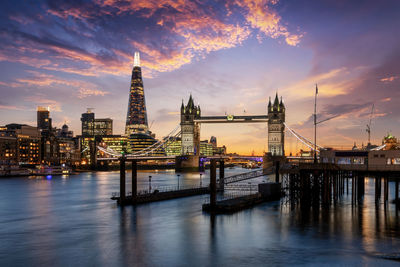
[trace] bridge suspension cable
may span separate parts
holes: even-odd
[[[156,146],[151,149],[152,150],[145,151],[145,149],[142,150],[137,152],[134,154],[128,154],[127,157],[148,156],[146,155],[150,154],[158,149],[163,146],[168,147],[168,143],[172,142],[170,141],[175,141],[180,135],[181,133],[179,130],[179,132],[175,134],[175,135],[171,137],[171,136],[165,139]],[[142,153],[139,153],[140,152]]]
[[[174,135],[174,137],[179,134],[180,136],[180,130],[176,135],[176,131],[179,129],[180,125],[178,124],[169,134],[162,139],[161,139],[155,143],[150,146],[147,147],[139,151],[137,151],[133,153],[126,155],[129,156],[133,156],[137,154],[141,154],[147,150],[153,150],[152,148],[156,147],[157,146],[162,143],[164,144],[165,142],[171,138],[171,135]]]
[[[371,151],[377,151],[381,150],[386,147],[386,144],[379,146],[375,148],[371,149]]]
[[[181,131],[177,132],[178,128],[179,129],[180,125],[177,125],[169,134],[150,146],[147,147],[139,151],[133,152],[135,153],[128,154],[125,156],[130,157],[145,156],[155,151],[164,145],[167,147],[169,142],[174,141],[180,136],[181,132]],[[119,152],[115,151],[110,148],[106,148],[99,146],[97,146],[98,149],[104,153],[113,157],[120,157],[121,155]]]
[[[293,135],[300,141],[305,145],[311,149],[312,150],[316,150],[318,153],[321,149],[323,150],[324,148],[318,145],[316,145],[312,142],[307,139],[292,129],[285,123],[283,123],[285,127],[289,130],[289,132]],[[319,148],[320,149],[315,149],[315,147]]]

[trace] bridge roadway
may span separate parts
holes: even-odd
[[[129,161],[130,160],[142,161],[151,160],[165,160],[174,159],[177,157],[175,156],[139,156],[133,157],[128,155],[125,159]],[[262,161],[263,156],[241,156],[237,155],[239,156],[206,156],[203,158],[211,159],[215,159],[219,160],[226,159],[243,159],[256,160],[260,160]],[[121,157],[112,157],[108,158],[97,158],[98,161],[117,160],[121,159],[119,158]]]
[[[239,116],[231,115],[227,115],[225,116],[203,116],[199,118],[201,119],[195,119],[194,122],[201,123],[253,123],[268,122],[268,115],[251,115]]]

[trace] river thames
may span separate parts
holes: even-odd
[[[197,196],[120,208],[110,198],[112,193],[119,191],[119,172],[89,172],[69,176],[4,178],[0,180],[0,266],[243,266],[290,265],[345,265],[349,266],[366,265],[399,265],[398,261],[385,259],[385,255],[396,256],[400,251],[400,220],[394,204],[375,206],[373,180],[366,179],[364,200],[356,206],[351,206],[351,196],[345,194],[338,204],[327,209],[305,213],[291,207],[283,201],[264,203],[253,208],[230,215],[211,216],[202,212],[201,207],[208,196]],[[138,172],[138,189],[148,189],[148,176],[152,176],[152,187],[168,185],[187,185],[199,185],[199,173],[176,175],[174,171]],[[240,168],[226,169],[226,175],[246,171]],[[203,185],[208,184],[208,172],[202,176]],[[393,187],[391,182],[390,200],[394,197]],[[128,172],[127,181],[131,178]]]

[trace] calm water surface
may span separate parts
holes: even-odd
[[[350,197],[345,196],[335,207],[318,211],[303,213],[281,202],[264,203],[251,209],[230,215],[209,216],[200,210],[207,196],[198,196],[141,205],[136,207],[119,208],[110,198],[112,192],[119,191],[119,172],[98,172],[50,178],[14,178],[0,179],[0,266],[188,266],[309,265],[345,265],[349,266],[366,265],[400,265],[400,262],[389,260],[376,256],[382,254],[400,253],[400,235],[399,212],[395,208],[394,204],[375,206],[373,180],[366,180],[366,196],[360,205],[352,206]],[[138,189],[148,189],[148,176],[152,175],[152,188],[163,185],[177,185],[178,176],[172,171],[139,172]],[[199,174],[180,175],[180,185],[199,185]],[[227,174],[246,171],[242,169],[226,169]],[[203,184],[208,184],[208,172],[203,177]],[[392,200],[394,184],[390,183]]]

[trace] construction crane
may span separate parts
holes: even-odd
[[[369,119],[369,123],[366,125],[367,129],[366,127],[366,131],[368,134],[368,145],[372,144],[370,142],[371,130],[371,126],[372,120],[374,113],[374,105],[373,103]]]

